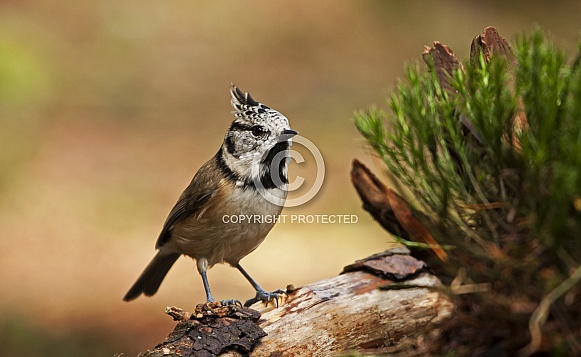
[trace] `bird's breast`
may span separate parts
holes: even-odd
[[[174,228],[172,239],[181,252],[194,258],[206,258],[211,266],[217,263],[226,262],[234,264],[258,247],[277,221],[276,217],[280,214],[282,207],[264,198],[259,191],[253,188],[244,188],[228,185],[220,188],[204,209],[186,219]],[[285,193],[280,190],[272,193],[279,196]]]

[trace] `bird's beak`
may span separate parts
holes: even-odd
[[[294,130],[290,129],[285,129],[281,134],[279,137],[280,140],[288,140],[298,134],[298,132]]]

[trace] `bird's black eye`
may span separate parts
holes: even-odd
[[[267,133],[267,132],[262,126],[256,125],[251,128],[251,132],[255,137],[261,136]]]

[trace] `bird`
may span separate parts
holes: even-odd
[[[124,301],[132,301],[141,295],[152,296],[157,292],[167,273],[180,256],[185,255],[194,259],[205,290],[207,302],[214,302],[206,272],[215,264],[226,263],[240,271],[256,291],[256,295],[244,303],[245,307],[262,300],[266,305],[273,300],[277,303],[285,292],[281,289],[271,292],[265,291],[240,264],[241,259],[256,249],[263,241],[276,222],[284,205],[288,187],[288,163],[292,138],[299,133],[292,129],[287,118],[279,112],[253,99],[249,92],[243,92],[232,83],[230,89],[233,120],[217,153],[201,166],[170,212],[159,235],[155,246],[157,253],[124,297]],[[235,223],[227,217],[254,217]],[[241,303],[237,300],[222,300],[224,304]]]

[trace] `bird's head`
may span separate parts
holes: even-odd
[[[244,93],[233,84],[230,90],[231,96],[231,103],[234,108],[233,114],[235,118],[230,127],[225,137],[222,149],[225,160],[231,170],[239,176],[247,180],[270,174],[274,159],[282,180],[286,184],[286,162],[285,155],[291,144],[291,138],[298,133],[291,129],[288,119],[276,110],[254,100],[248,92]]]

